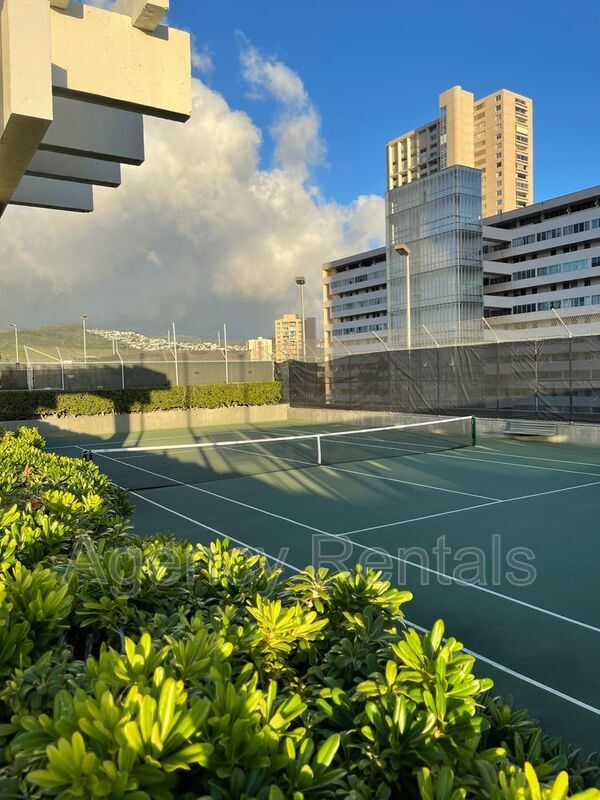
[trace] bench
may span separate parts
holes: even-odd
[[[507,435],[519,435],[547,437],[554,436],[558,433],[556,424],[541,421],[510,421],[506,429],[503,433]]]

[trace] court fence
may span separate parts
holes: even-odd
[[[600,335],[517,341],[500,341],[482,344],[356,353],[319,362],[290,361],[289,366],[289,395],[291,405],[297,407],[384,411],[446,415],[470,415],[500,418],[545,419],[561,421],[600,423]]]
[[[0,363],[0,390],[40,390],[93,391],[107,389],[146,388],[167,388],[179,385],[191,385],[275,381],[275,369],[273,361],[220,360],[216,361],[188,359],[184,356],[174,360],[160,360],[139,353],[138,359],[70,361],[15,363]]]

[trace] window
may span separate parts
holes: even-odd
[[[543,267],[537,268],[537,275],[540,277],[552,274],[556,274],[561,272],[561,264],[554,264],[556,265],[551,265]]]
[[[600,256],[597,256],[592,258],[591,263],[592,268],[596,267],[600,267]]]
[[[521,153],[517,153],[516,157],[517,161],[528,162],[528,156],[526,155]]]
[[[579,259],[581,260],[572,261],[563,263],[562,267],[564,272],[568,272],[586,269],[589,267],[589,261],[586,259]]]
[[[495,110],[497,111],[501,111],[501,105],[499,104],[495,106]]]
[[[519,142],[527,144],[528,142],[528,136],[523,135],[521,134],[517,134],[516,137],[516,141]]]
[[[545,231],[539,232],[536,236],[537,241],[540,242],[559,237],[562,235],[562,228],[556,228]],[[553,255],[556,253],[552,253]]]
[[[538,311],[545,311],[557,308],[561,308],[561,301],[560,300],[556,301],[543,302],[538,304]]]
[[[564,299],[562,304],[563,308],[576,307],[580,307],[585,305],[585,297],[578,297],[576,298],[568,298]]]
[[[502,98],[501,94],[497,94],[495,98],[496,102],[501,101],[501,96]]]
[[[528,269],[513,273],[513,281],[517,281],[536,277],[536,269]]]
[[[600,218],[595,219],[591,220],[591,226],[592,228],[596,228],[600,227]]]
[[[499,161],[495,163],[497,168],[501,168],[502,167],[502,163],[503,162]]]
[[[517,238],[512,240],[511,247],[517,247],[533,243],[536,241],[536,236],[533,234]]]
[[[583,222],[574,224],[563,227],[563,235],[569,235],[583,232],[589,230],[590,226],[590,221]]]

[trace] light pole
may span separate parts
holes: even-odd
[[[87,353],[86,330],[86,320],[88,319],[88,315],[81,315],[82,324],[83,338],[83,351],[84,363],[88,362],[87,361]]]
[[[394,249],[399,256],[404,256],[406,260],[406,308],[407,330],[407,349],[412,350],[412,321],[411,298],[411,286],[410,263],[410,256],[411,252],[409,247],[404,244],[397,244]]]
[[[18,327],[17,325],[13,323],[9,323],[10,327],[13,327],[15,332],[15,346],[16,364],[19,364],[19,355],[18,332]]]
[[[304,276],[297,276],[295,279],[296,284],[300,287],[301,301],[301,328],[302,332],[303,354],[303,358],[306,363],[306,340],[305,317],[304,292],[304,287],[306,282]]]

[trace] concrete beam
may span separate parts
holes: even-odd
[[[112,10],[119,13],[129,15],[131,18],[133,26],[142,30],[154,32],[161,23],[164,17],[169,10],[170,0],[116,0],[115,4]]]
[[[75,212],[93,212],[93,190],[91,186],[80,183],[71,183],[61,180],[52,180],[30,176],[24,176],[11,200],[11,204]]]
[[[190,117],[192,109],[191,84],[191,46],[189,33],[178,30],[159,26],[152,34],[134,27],[130,16],[103,9],[71,2],[65,10],[52,9],[50,13],[53,74],[53,86],[56,94],[81,97],[92,101],[169,119],[185,121]],[[164,6],[164,0],[154,0],[143,6]],[[137,0],[128,0],[127,8],[137,7]]]
[[[54,102],[55,120],[49,128],[40,146],[40,150],[137,165],[144,162],[144,143],[143,118],[139,114],[63,97],[55,97]]]
[[[50,43],[50,9],[47,0],[3,0],[0,4],[0,216],[6,207],[53,118],[51,76],[48,67],[51,58]]]
[[[38,151],[30,163],[26,173],[28,175],[109,187],[114,188],[121,184],[121,171],[120,164],[112,162],[46,151]]]

